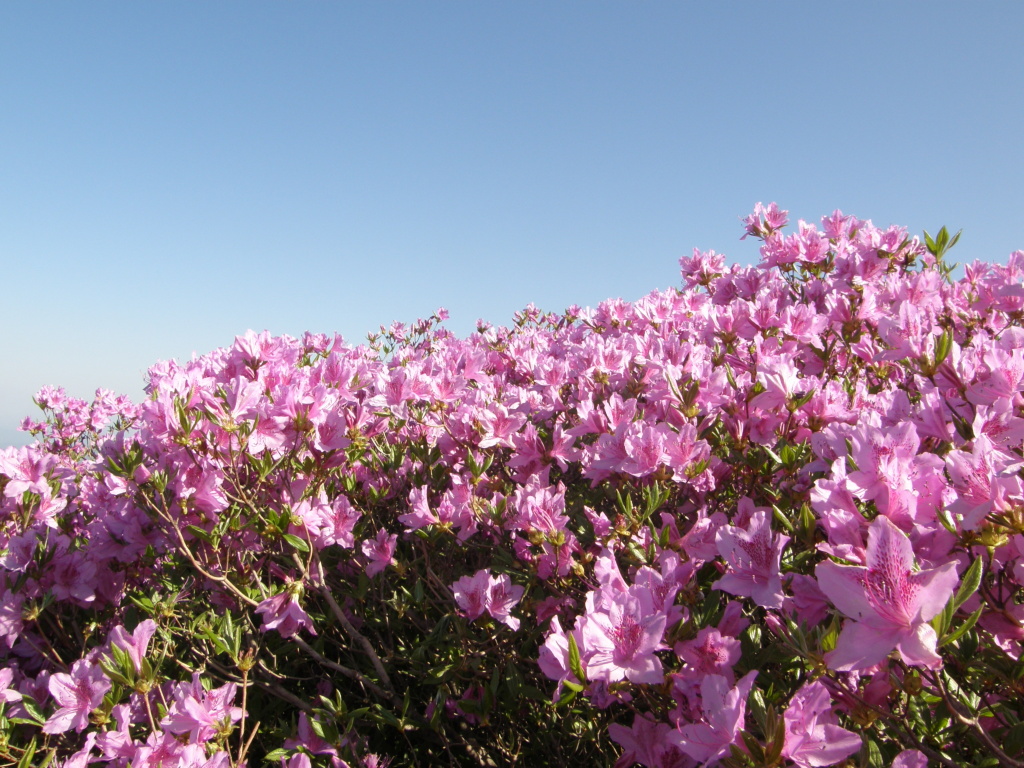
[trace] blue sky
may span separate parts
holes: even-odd
[[[415,320],[445,305],[453,331],[467,335],[480,317],[502,325],[530,301],[549,311],[639,295],[678,284],[677,258],[698,246],[750,264],[758,255],[738,223],[757,201],[777,201],[797,219],[815,220],[837,208],[882,225],[965,229],[953,259],[1001,261],[1024,244],[1023,61],[1019,52],[1024,8],[1020,3],[302,2],[131,3],[98,1],[0,4],[0,446],[25,442],[15,425],[35,410],[30,397],[42,384],[59,384],[81,397],[102,386],[140,398],[146,369],[157,360],[208,352],[247,330],[340,332],[354,343],[382,324]]]

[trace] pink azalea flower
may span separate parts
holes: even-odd
[[[1011,471],[1005,471],[1005,462],[986,435],[978,435],[973,442],[973,451],[969,454],[956,449],[946,456],[946,466],[956,497],[949,506],[949,511],[956,516],[962,516],[961,527],[966,530],[975,530],[983,524],[987,516],[997,511],[1005,511],[1010,506],[1005,497],[1020,494],[1020,482],[1016,475],[1016,468],[1011,465]]]
[[[487,569],[481,569],[471,576],[464,576],[451,585],[456,602],[463,612],[468,621],[474,621],[486,611],[490,573]]]
[[[58,763],[54,768],[86,768],[91,763],[96,762],[96,759],[91,757],[91,753],[95,747],[98,735],[94,732],[89,732],[86,737],[83,747],[66,760]]]
[[[483,434],[479,444],[480,449],[497,446],[512,447],[512,437],[526,422],[526,417],[520,414],[510,414],[506,408],[497,402],[479,411],[478,418]]]
[[[827,598],[821,591],[817,582],[813,577],[801,574],[792,574],[789,584],[794,596],[787,600],[786,610],[795,614],[795,620],[803,623],[810,627],[816,626],[827,617],[829,606]]]
[[[936,651],[937,633],[928,623],[948,602],[958,581],[954,563],[950,562],[934,569],[914,572],[914,553],[909,539],[887,518],[880,516],[869,527],[866,557],[867,567],[840,565],[828,560],[815,568],[819,586],[834,606],[853,620],[845,623],[834,650],[827,657],[830,668],[841,671],[866,669],[883,661],[893,649],[898,650],[906,664],[936,667],[942,662]]]
[[[10,688],[13,681],[14,671],[11,667],[5,667],[0,672],[0,702],[14,702],[22,700],[22,694],[15,689]]]
[[[285,749],[294,749],[302,747],[315,755],[337,755],[337,750],[328,742],[317,735],[310,723],[308,716],[305,712],[300,712],[298,718],[297,734],[295,738],[286,739],[283,745]]]
[[[113,707],[111,715],[117,724],[117,728],[110,728],[99,735],[96,745],[107,760],[113,762],[123,758],[130,760],[135,756],[137,748],[130,732],[131,719],[130,706],[126,704],[119,704]]]
[[[456,602],[462,610],[467,619],[474,621],[486,611],[492,618],[505,624],[515,631],[520,627],[520,620],[509,615],[510,610],[518,603],[525,591],[522,586],[513,585],[507,573],[496,577],[491,575],[488,569],[481,569],[472,576],[464,576],[454,583],[452,587]]]
[[[887,429],[866,425],[855,431],[850,438],[853,448],[852,457],[858,468],[849,474],[848,481],[855,493],[864,500],[874,500],[883,514],[889,511],[890,497],[909,485],[911,478],[912,462],[918,451],[919,441],[915,426],[912,422],[904,422]]]
[[[928,761],[926,755],[921,751],[914,749],[908,749],[899,753],[893,761],[891,768],[928,768]]]
[[[156,623],[152,619],[147,619],[136,626],[133,634],[129,635],[123,626],[117,626],[110,632],[110,642],[126,652],[132,660],[136,672],[141,672],[142,660],[145,656],[149,641],[157,629]]]
[[[538,653],[538,665],[543,673],[549,678],[558,682],[555,693],[556,699],[564,681],[571,679],[573,683],[582,684],[586,681],[577,680],[570,669],[569,652],[569,637],[561,627],[558,617],[551,619],[551,629]],[[572,634],[578,646],[582,643],[578,632],[573,630]],[[584,674],[586,674],[586,664],[581,660]]]
[[[861,737],[840,727],[836,715],[832,712],[830,695],[821,681],[816,681],[801,688],[793,697],[784,715],[785,739],[782,756],[791,760],[800,768],[814,768],[833,765],[861,748]]]
[[[518,630],[520,626],[520,619],[510,616],[511,609],[519,602],[525,591],[524,587],[512,584],[510,578],[507,574],[502,574],[497,577],[489,577],[487,601],[487,610],[491,617],[507,625],[513,630]]]
[[[393,557],[396,549],[397,539],[397,534],[388,534],[386,530],[381,529],[377,532],[375,540],[364,540],[361,545],[362,554],[369,560],[366,566],[366,575],[371,578],[386,569],[393,561]]]
[[[683,752],[704,765],[708,765],[729,753],[729,746],[734,743],[744,723],[746,703],[757,672],[752,670],[740,680],[735,687],[730,688],[727,679],[719,675],[709,675],[701,682],[701,694],[704,722],[682,725],[678,731],[669,735],[669,739],[678,745]]]
[[[619,471],[638,477],[653,473],[669,459],[666,450],[666,434],[671,432],[663,425],[654,426],[641,422],[627,426],[624,434],[623,447],[628,458],[620,464]]]
[[[55,558],[49,567],[49,574],[52,578],[52,591],[55,599],[72,601],[82,605],[87,605],[95,600],[95,592],[94,588],[97,578],[97,567],[85,551],[79,551],[64,553]]]
[[[733,667],[739,660],[741,653],[739,640],[729,637],[724,637],[718,629],[710,627],[702,628],[693,640],[676,643],[674,652],[687,664],[681,674],[686,678],[701,677],[710,674],[716,674],[724,676],[731,683],[734,679]]]
[[[149,734],[145,743],[137,747],[131,763],[132,768],[162,768],[166,765],[179,765],[185,747],[168,731],[159,730]]]
[[[192,682],[187,684],[179,684],[167,713],[161,723],[168,732],[176,734],[188,733],[192,742],[202,743],[208,741],[231,724],[242,718],[242,708],[232,706],[236,693],[236,684],[228,683],[218,688],[208,691],[202,686],[198,673],[193,673]]]
[[[674,744],[669,741],[669,736],[674,730],[668,723],[656,722],[648,716],[636,715],[631,729],[615,722],[608,727],[609,737],[623,748],[623,753],[612,768],[629,768],[637,763],[654,768],[686,768],[693,765],[693,761]]]
[[[742,239],[752,235],[762,239],[772,232],[785,226],[788,222],[788,211],[779,209],[778,205],[773,202],[766,207],[759,201],[755,206],[754,212],[743,220],[746,233]]]
[[[749,526],[744,530],[730,526],[724,526],[717,531],[715,539],[718,551],[730,566],[730,571],[715,583],[715,588],[734,595],[750,597],[759,605],[765,608],[781,608],[783,604],[783,592],[779,572],[781,552],[790,539],[784,535],[772,536],[769,514],[765,509],[758,509],[751,514]],[[744,501],[749,505],[749,499],[741,500],[741,508]]]
[[[264,600],[257,606],[256,612],[264,617],[261,631],[277,630],[282,637],[288,638],[295,634],[299,629],[304,628],[313,635],[317,635],[310,617],[302,608],[298,601],[298,592],[297,585],[289,584],[285,590],[278,594]]]
[[[49,678],[48,689],[59,707],[42,727],[43,732],[51,734],[62,733],[73,728],[79,733],[89,725],[89,714],[102,703],[105,693],[111,689],[111,684],[99,666],[93,666],[83,659],[74,663],[69,674],[65,673],[56,673]]]
[[[586,655],[588,677],[609,683],[628,679],[636,683],[659,683],[664,681],[663,667],[655,652],[663,647],[661,642],[666,626],[665,613],[649,614],[644,612],[639,599],[626,592],[617,592],[609,597],[605,610],[596,609],[593,592],[588,596],[586,613],[581,628],[583,643],[580,653]]]

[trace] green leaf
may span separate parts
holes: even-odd
[[[749,753],[757,765],[764,765],[766,762],[766,756],[763,747],[757,739],[745,731],[741,731],[740,735]]]
[[[569,654],[570,670],[576,677],[580,683],[586,683],[587,678],[582,666],[579,650],[574,636],[570,633],[568,636]]]
[[[148,614],[152,614],[154,612],[155,608],[154,602],[148,597],[143,597],[129,596],[129,599],[139,608]]]
[[[965,440],[973,440],[975,436],[974,433],[973,425],[969,422],[955,410],[950,410],[949,412],[953,420],[954,426],[959,436]]]
[[[813,397],[816,391],[816,388],[812,388],[808,391],[792,400],[792,405],[796,408],[801,407],[809,402]]]
[[[878,745],[873,740],[867,739],[864,743],[861,750],[859,764],[865,768],[885,768],[885,763]]]
[[[1004,739],[1003,748],[1009,755],[1019,755],[1024,749],[1024,723],[1017,723],[1008,730]]]
[[[954,522],[948,510],[944,509],[940,509],[937,513],[937,518],[942,525],[948,532],[954,536],[959,536],[959,535]]]
[[[788,468],[792,466],[799,457],[799,455],[790,444],[784,444],[779,451],[779,457],[783,466]]]
[[[30,768],[32,765],[32,760],[35,755],[37,744],[37,740],[34,735],[31,741],[30,741],[17,765],[17,768]]]
[[[727,362],[724,367],[726,372],[727,380],[733,389],[738,389],[738,385],[733,372],[730,365]]]
[[[325,736],[324,725],[318,718],[310,718],[308,721],[310,727],[314,734],[323,739]]]
[[[279,748],[268,753],[264,758],[265,761],[275,763],[286,758],[289,754],[289,750]]]
[[[971,564],[964,574],[959,588],[952,601],[952,607],[954,611],[957,609],[978,590],[983,576],[983,564],[981,558],[977,558]]]
[[[942,611],[938,614],[929,622],[935,631],[938,637],[943,637],[948,630],[951,624],[954,611],[952,597],[944,607]]]
[[[535,686],[529,685],[523,687],[523,695],[529,699],[541,702],[548,702],[550,698],[549,695]]]
[[[633,517],[633,508],[634,510],[632,499],[628,491],[627,490],[624,494],[621,489],[615,489],[617,505],[620,511],[627,520],[632,521]]]
[[[946,329],[937,339],[935,345],[935,365],[939,366],[947,359],[952,349],[953,339],[953,334],[951,329]]]
[[[22,701],[22,705],[28,715],[39,724],[45,723],[46,718],[34,698],[28,695],[23,695]]]
[[[952,632],[941,640],[938,645],[941,647],[956,641],[962,637],[973,628],[983,611],[985,606],[980,607]]]
[[[296,549],[302,552],[306,553],[310,551],[309,546],[306,541],[295,535],[286,533],[282,537]]]
[[[839,623],[837,617],[833,618],[820,640],[820,645],[823,651],[827,652],[834,649],[839,635]]]
[[[750,698],[748,700],[748,708],[751,715],[763,731],[767,730],[767,706],[762,693],[758,688],[754,688],[751,692]]]
[[[391,711],[377,704],[374,709],[375,718],[379,721],[391,726],[400,730],[402,729],[402,722]],[[465,706],[465,701],[461,703]]]
[[[349,711],[348,716],[349,721],[353,722],[360,719],[370,711],[370,707],[362,707]]]
[[[505,684],[507,689],[511,695],[512,699],[518,698],[520,696],[524,683],[523,679],[517,668],[513,664],[509,664],[505,670]]]
[[[492,696],[496,697],[500,686],[501,678],[498,668],[495,668],[488,686]],[[403,717],[408,707],[407,703],[404,711],[403,709]],[[408,696],[408,688],[405,695]]]
[[[132,682],[119,671],[115,664],[106,663],[105,661],[101,661],[100,664],[101,668],[111,682],[126,687],[132,687]]]
[[[576,699],[578,691],[566,686],[566,689],[555,705],[556,708],[560,708],[566,706]]]
[[[213,545],[215,542],[213,535],[207,531],[195,525],[190,524],[186,526],[187,530],[192,533],[195,537],[200,539],[208,544]]]
[[[773,734],[772,740],[768,745],[766,752],[766,763],[769,765],[777,765],[781,759],[782,752],[785,746],[785,739],[784,728],[780,725],[778,728],[778,733]],[[775,716],[776,721],[780,719]]]

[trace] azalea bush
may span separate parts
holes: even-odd
[[[142,404],[103,391],[89,404],[47,387],[36,398],[46,418],[25,422],[36,443],[0,451],[0,766],[175,768],[565,765],[878,767],[1024,766],[1024,604],[1024,413],[1024,251],[1001,266],[974,263],[955,281],[945,255],[956,240],[944,229],[921,240],[838,212],[787,234],[787,212],[759,205],[743,225],[762,242],[759,266],[731,266],[715,251],[683,257],[681,287],[553,315],[528,306],[509,328],[487,325],[463,340],[444,329],[444,311],[411,327],[395,324],[359,347],[316,333],[297,339],[250,332],[207,356],[153,366]]]

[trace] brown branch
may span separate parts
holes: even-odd
[[[369,640],[357,630],[337,603],[327,583],[322,564],[318,557],[314,557],[314,561],[317,569],[317,590],[326,600],[334,616],[342,626],[346,633],[358,643],[369,658],[384,686],[392,698],[394,695],[394,688],[389,676],[381,660]],[[308,577],[308,572],[300,559],[293,553],[293,559],[302,571],[304,577]]]
[[[309,713],[313,712],[310,704],[276,683],[253,677],[249,682],[267,691],[273,695],[295,707]],[[220,674],[223,679],[231,682],[240,683],[241,679],[210,659],[206,659],[205,663]],[[272,678],[276,674],[264,665],[261,659],[258,663],[258,669]],[[287,679],[281,676],[276,676],[280,679]]]
[[[353,669],[337,663],[326,658],[314,649],[300,637],[294,636],[291,640],[309,656],[324,666],[336,671],[357,682],[380,699],[388,701],[397,706],[401,707],[403,703],[401,699],[393,693],[385,690],[361,673]]]
[[[957,721],[971,729],[981,740],[1002,765],[1008,768],[1024,768],[1024,762],[1014,759],[1001,750],[999,746],[981,725],[976,717],[968,711],[965,712],[963,707],[959,701],[949,693],[941,678],[941,674],[933,674],[933,680],[947,708]]]
[[[159,509],[146,497],[144,497],[147,504],[158,516],[172,527],[180,544],[180,550],[199,573],[206,578],[216,583],[222,584],[240,600],[252,607],[258,606],[258,602],[253,600],[243,593],[225,576],[217,576],[207,571],[198,561],[189,547],[177,522],[170,513]]]

